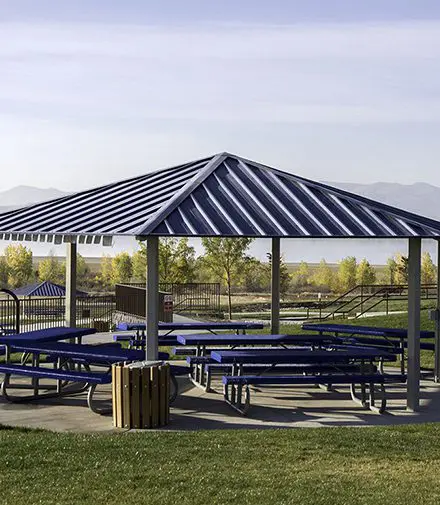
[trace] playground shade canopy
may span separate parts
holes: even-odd
[[[46,297],[64,297],[66,294],[66,287],[47,281],[43,282],[30,284],[26,286],[15,289],[13,291],[16,296],[23,296]],[[84,297],[89,296],[87,292],[76,290],[76,297]]]

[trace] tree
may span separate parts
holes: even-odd
[[[240,274],[239,285],[247,292],[261,292],[269,289],[270,283],[270,277],[268,274],[267,266],[256,258],[247,256],[244,259],[242,267],[239,274]]]
[[[437,283],[437,268],[434,264],[432,260],[431,256],[429,252],[425,252],[422,254],[421,265],[421,283],[425,284]]]
[[[187,283],[194,282],[196,275],[196,264],[195,249],[188,244],[188,238],[181,238],[178,242],[174,258],[174,262],[172,267],[174,282]]]
[[[100,270],[99,279],[103,287],[108,290],[112,287],[113,277],[113,266],[112,259],[109,255],[104,255],[101,262],[100,266]]]
[[[356,274],[356,284],[368,285],[376,283],[376,274],[375,270],[365,258],[357,265]]]
[[[5,256],[8,272],[8,284],[12,287],[19,287],[25,285],[33,278],[32,251],[21,244],[17,245],[10,244],[5,251]]]
[[[302,260],[297,269],[295,269],[292,275],[292,279],[295,286],[300,289],[308,286],[310,282],[311,275],[309,265]]]
[[[86,285],[87,281],[89,280],[90,270],[85,260],[81,254],[77,252],[76,261],[76,277],[78,286],[82,286]],[[61,276],[64,281],[66,277],[66,265],[64,261],[61,266],[61,270],[62,274]]]
[[[397,282],[396,281],[397,263],[394,257],[390,257],[392,258],[388,258],[385,270],[387,279],[389,279],[385,282],[391,284],[389,285],[393,285]]]
[[[4,288],[7,287],[8,283],[9,270],[8,267],[5,257],[1,256],[3,257],[0,257],[0,288]]]
[[[284,262],[282,257],[280,257],[280,299],[284,299],[289,289],[291,281],[291,278],[286,265]],[[268,270],[269,279],[271,275],[272,265],[272,253],[266,253],[269,261]]]
[[[146,246],[144,242],[139,242],[139,249],[133,254],[132,259],[132,275],[134,280],[138,282],[146,282],[146,278],[147,258]]]
[[[396,263],[395,282],[398,284],[408,284],[408,257],[398,253],[395,258]]]
[[[333,289],[335,282],[335,274],[331,268],[324,259],[322,259],[315,273],[312,278],[314,284],[322,289],[325,289],[329,291]]]
[[[112,260],[112,269],[111,276],[112,284],[123,283],[130,281],[133,273],[132,260],[130,256],[127,252],[123,252],[116,255]]]
[[[174,238],[165,238],[160,240],[159,245],[159,274],[160,282],[170,282],[181,283],[194,282],[197,270],[196,265],[195,251],[194,247],[189,246],[187,238],[178,239]],[[140,249],[134,253],[132,258],[133,272],[133,279],[145,282],[146,278],[147,254],[147,249],[145,243],[139,242]]]
[[[161,282],[174,282],[173,269],[173,264],[176,258],[177,252],[177,238],[167,238],[160,239],[159,248],[159,275]]]
[[[205,261],[209,268],[219,277],[225,282],[227,290],[228,300],[229,318],[232,319],[232,312],[231,289],[234,277],[238,274],[245,261],[245,254],[253,239],[249,238],[216,238],[202,238],[202,243],[205,249]]]
[[[356,258],[352,256],[349,256],[341,260],[339,264],[338,275],[338,281],[340,290],[347,291],[351,289],[356,286],[356,271],[357,269]]]
[[[63,281],[63,276],[62,267],[58,259],[51,253],[43,260],[42,260],[38,266],[38,279],[41,281],[48,281],[56,283],[59,283]]]

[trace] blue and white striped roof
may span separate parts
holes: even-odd
[[[39,283],[35,283],[22,287],[14,289],[13,292],[18,296],[50,297],[64,297],[66,294],[66,287],[53,283],[49,281],[44,281]],[[85,297],[89,294],[80,290],[76,290],[76,297]]]
[[[440,222],[352,194],[345,191],[312,181],[227,153],[214,156],[38,204],[0,214],[0,238],[65,241],[72,239],[88,243],[98,243],[103,236],[105,242],[117,235],[130,235],[142,238],[151,235],[165,236],[298,237],[408,238],[416,236],[426,238],[440,237]]]

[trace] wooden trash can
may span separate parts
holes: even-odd
[[[169,423],[170,366],[160,361],[144,361],[128,364],[117,364],[112,366],[113,420],[115,427],[145,429],[162,427]]]

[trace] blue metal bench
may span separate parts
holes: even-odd
[[[290,375],[285,376],[269,375],[265,376],[255,375],[223,376],[222,380],[224,389],[224,399],[228,404],[242,415],[246,415],[249,409],[250,403],[250,390],[249,386],[274,385],[334,385],[349,384],[351,395],[353,400],[364,407],[379,413],[383,413],[386,408],[386,398],[385,383],[400,383],[406,381],[406,376],[394,374],[382,374],[378,373],[368,374],[335,374]],[[357,396],[355,387],[356,383],[360,385],[361,397]],[[244,401],[242,401],[243,393],[244,386]],[[377,407],[377,401],[381,403]]]
[[[0,364],[0,373],[5,374],[0,390],[5,399],[11,402],[22,402],[35,400],[43,398],[50,398],[75,394],[88,390],[87,399],[87,403],[90,409],[94,412],[102,414],[111,412],[111,409],[99,409],[94,405],[93,396],[97,385],[106,384],[111,383],[112,378],[110,373],[83,372],[68,370],[29,366],[17,364]],[[8,394],[9,380],[12,375],[26,376],[35,379],[53,379],[59,381],[56,392],[40,393],[24,396],[12,396]],[[78,384],[83,384],[83,386],[71,388],[67,387],[61,388],[60,382],[72,382]]]

